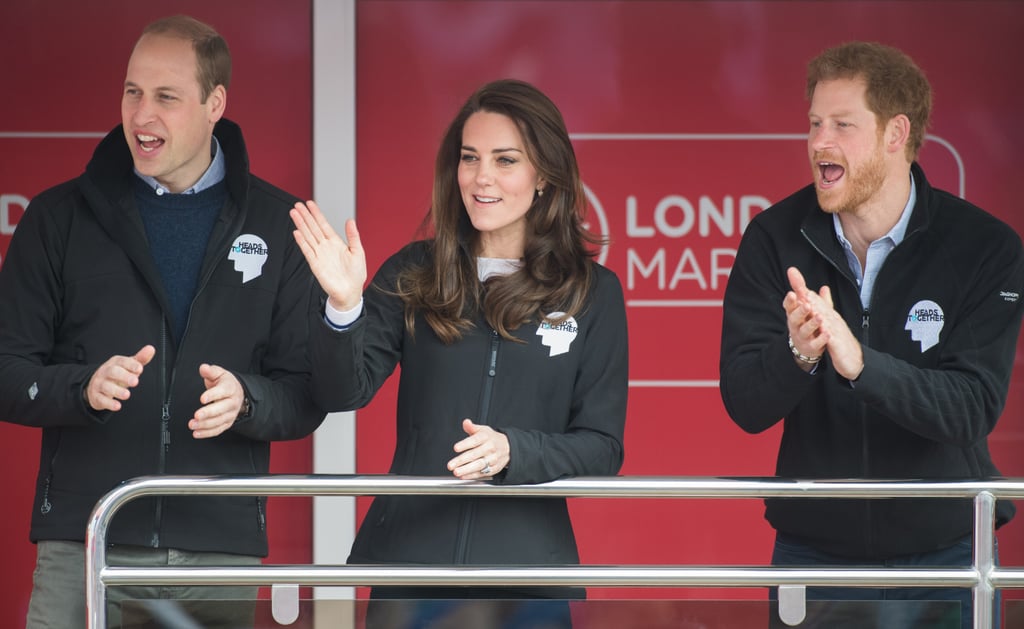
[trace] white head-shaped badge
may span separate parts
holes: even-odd
[[[554,356],[568,352],[572,341],[576,338],[578,330],[577,322],[572,316],[559,323],[551,322],[565,315],[563,312],[555,312],[547,315],[538,327],[536,334],[542,337],[542,344],[550,348],[549,356]]]
[[[907,316],[905,330],[910,331],[912,340],[920,342],[922,353],[938,344],[940,333],[944,323],[944,313],[938,304],[930,300],[923,300],[916,303],[911,309]]]
[[[265,241],[258,236],[251,234],[242,234],[236,238],[230,249],[228,259],[234,262],[234,269],[242,273],[242,282],[245,283],[261,275],[263,266],[268,257],[269,251]]]

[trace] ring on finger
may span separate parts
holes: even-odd
[[[487,475],[491,474],[491,468],[489,463],[486,458],[482,458],[484,464],[482,470],[481,468],[481,473],[485,475]]]

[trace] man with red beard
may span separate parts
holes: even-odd
[[[745,431],[758,434],[782,420],[785,422],[776,471],[781,478],[982,479],[1000,475],[988,452],[987,439],[1004,407],[1024,307],[1024,252],[1020,238],[1009,226],[955,195],[931,187],[916,160],[930,117],[931,91],[924,74],[904,52],[874,43],[854,42],[822,52],[808,66],[807,95],[810,101],[808,152],[814,182],[757,216],[744,233],[725,294],[720,367],[720,393],[731,417]],[[965,566],[972,563],[972,501],[950,499],[838,500],[766,500],[766,518],[777,531],[773,564],[778,566]],[[884,618],[877,627],[913,627],[913,622],[934,622],[935,614],[960,611],[963,628],[972,624],[971,590],[950,588],[807,588],[808,599],[961,601],[927,610],[925,605],[878,605]],[[999,526],[1011,519],[1013,504],[1000,500],[995,511]],[[839,605],[829,606],[828,627],[842,626]],[[897,609],[932,614],[930,621],[892,614]],[[862,617],[847,617],[851,626],[873,626]]]

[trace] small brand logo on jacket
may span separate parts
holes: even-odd
[[[905,330],[910,331],[912,340],[920,342],[922,353],[938,344],[941,330],[944,324],[944,312],[938,304],[930,300],[922,300],[913,305],[908,314]]]
[[[236,238],[229,251],[228,259],[234,262],[234,269],[242,274],[242,282],[246,283],[262,274],[262,268],[268,257],[269,250],[264,240],[258,236],[251,234],[242,234]]]
[[[555,312],[547,315],[538,327],[536,334],[542,337],[542,344],[550,348],[549,356],[551,357],[568,352],[572,341],[577,337],[578,325],[574,318],[570,317],[559,323],[552,322],[560,317],[564,316],[564,312]]]
[[[1000,291],[1000,297],[1004,299],[1007,302],[1014,303],[1018,301],[1021,295],[1017,292],[1011,291]]]

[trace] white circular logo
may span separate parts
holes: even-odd
[[[936,302],[929,300],[923,300],[918,302],[913,306],[908,314],[905,330],[910,331],[912,340],[920,342],[922,353],[938,344],[940,333],[944,323],[944,314],[941,308]]]
[[[554,312],[545,316],[538,328],[536,334],[542,337],[542,344],[550,348],[549,356],[553,357],[568,352],[572,341],[577,337],[578,327],[576,320],[571,316],[558,323],[554,321],[564,316],[565,312]]]
[[[228,259],[234,262],[234,269],[242,273],[242,282],[245,283],[261,275],[262,268],[268,257],[269,250],[265,242],[261,237],[251,234],[242,234],[236,238],[230,249]]]

